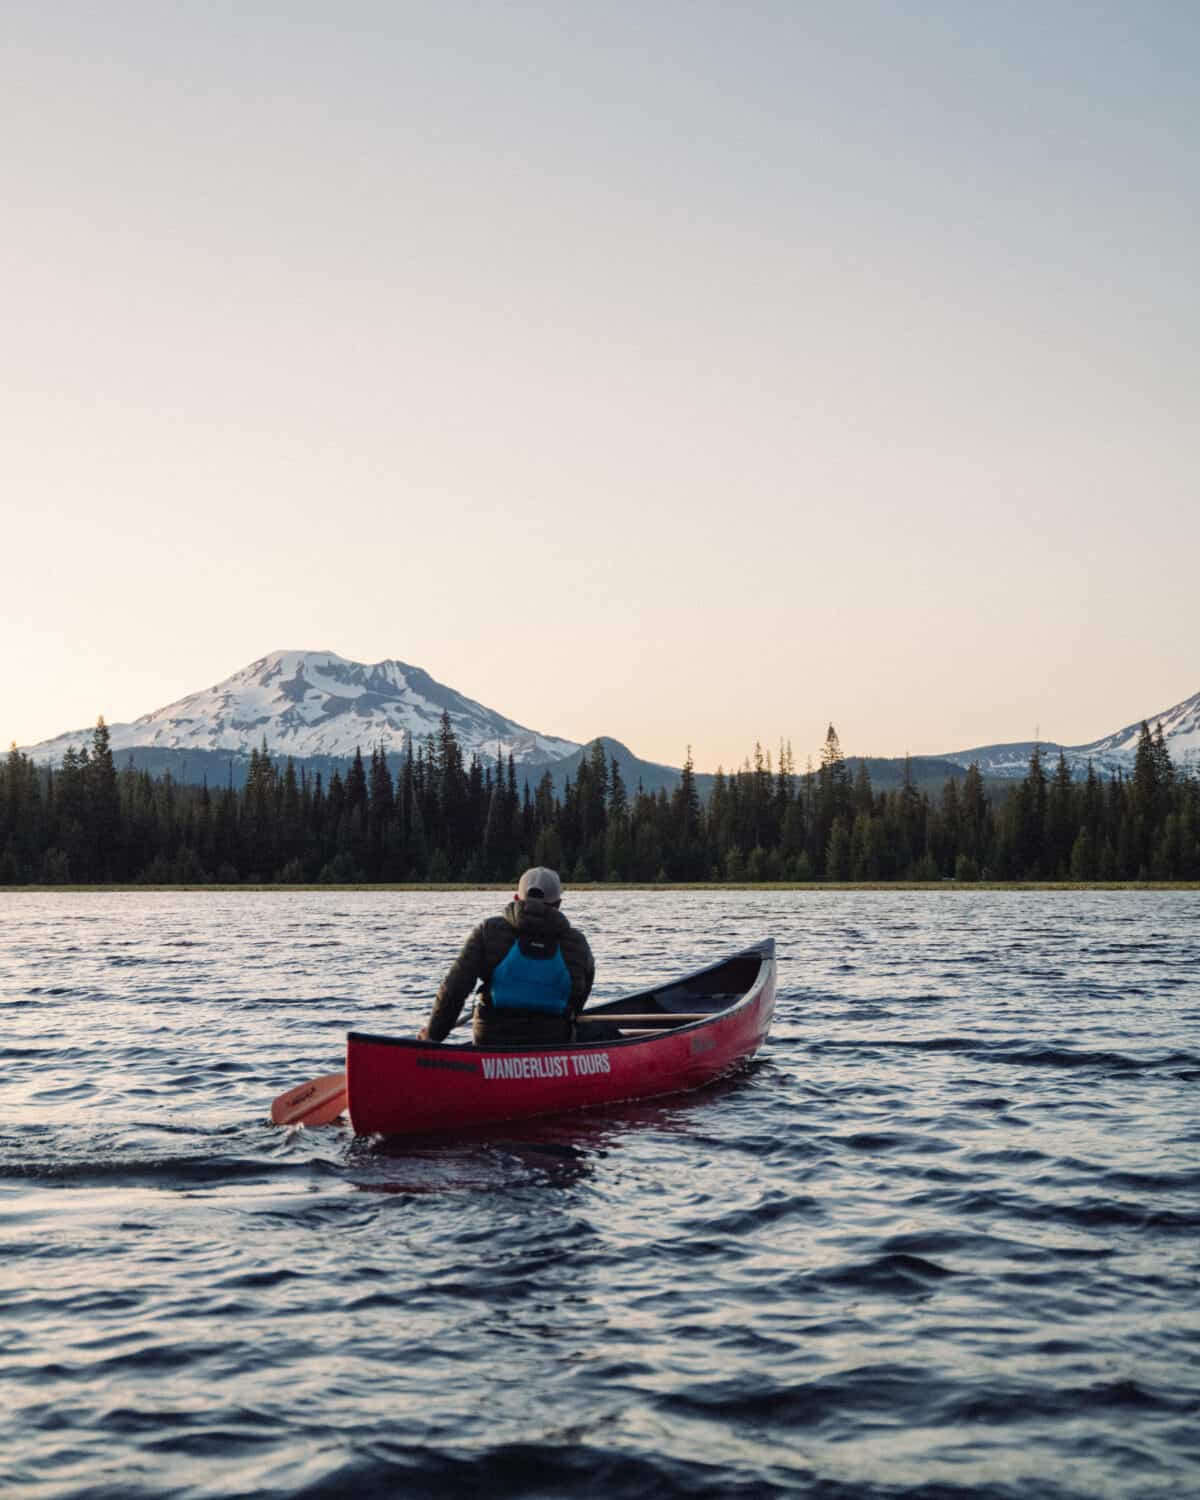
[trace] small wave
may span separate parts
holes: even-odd
[[[403,1494],[438,1500],[479,1493],[496,1500],[560,1500],[563,1495],[632,1500],[760,1500],[797,1492],[795,1482],[810,1475],[807,1466],[782,1451],[745,1464],[740,1474],[725,1465],[673,1457],[660,1452],[638,1452],[604,1442],[604,1420],[597,1418],[565,1426],[542,1442],[497,1444],[468,1454],[383,1440],[361,1445],[364,1451],[324,1475],[287,1491],[296,1500],[343,1500],[347,1494]],[[823,1482],[808,1493],[818,1500],[865,1500],[861,1487]]]
[[[205,1154],[195,1156],[163,1155],[137,1155],[89,1159],[56,1158],[49,1160],[0,1160],[0,1179],[25,1180],[75,1186],[100,1186],[114,1188],[125,1186],[156,1187],[173,1190],[206,1185],[271,1180],[283,1174],[308,1173],[310,1169],[306,1163],[288,1163],[266,1158],[233,1158]]]
[[[725,1421],[745,1421],[803,1429],[818,1428],[834,1415],[896,1412],[920,1407],[920,1394],[928,1383],[928,1371],[914,1367],[888,1363],[862,1366],[833,1375],[783,1384],[719,1379],[694,1384],[689,1390],[668,1396],[662,1405],[669,1411],[692,1416],[721,1412]]]
[[[1176,1050],[1149,1057],[1138,1057],[1112,1050],[1091,1050],[1047,1043],[1014,1043],[1009,1039],[995,1040],[978,1037],[945,1036],[941,1037],[910,1038],[828,1039],[809,1043],[807,1049],[814,1054],[851,1052],[874,1053],[965,1053],[987,1061],[1017,1066],[1091,1070],[1120,1074],[1154,1073],[1200,1065],[1200,1054]]]
[[[1147,1203],[1136,1203],[1092,1196],[1050,1202],[1010,1191],[969,1191],[958,1196],[954,1206],[958,1213],[973,1215],[998,1215],[1035,1222],[1047,1222],[1065,1224],[1089,1230],[1122,1228],[1190,1231],[1200,1227],[1200,1210],[1180,1210],[1156,1208]],[[1106,1250],[1082,1252],[1089,1256],[1112,1253]]]
[[[1200,1170],[1166,1171],[1153,1172],[1119,1169],[1106,1172],[1100,1179],[1105,1186],[1143,1194],[1149,1197],[1162,1193],[1179,1192],[1194,1194],[1200,1202]]]
[[[1125,1378],[1082,1386],[1049,1387],[1033,1379],[1020,1385],[998,1385],[956,1394],[942,1403],[941,1414],[944,1420],[971,1424],[1016,1422],[1027,1423],[1039,1418],[1069,1419],[1089,1410],[1110,1413],[1138,1411],[1189,1414],[1200,1412],[1200,1398],[1193,1391],[1178,1395],[1155,1389],[1135,1379]]]
[[[940,1153],[957,1149],[957,1143],[938,1135],[896,1131],[860,1131],[840,1139],[840,1143],[856,1151],[873,1152],[904,1151],[914,1154]]]
[[[888,1252],[870,1261],[844,1266],[822,1274],[820,1280],[822,1284],[832,1287],[849,1287],[903,1296],[915,1291],[922,1292],[957,1273],[952,1269],[920,1256],[903,1252]]]
[[[992,1055],[1002,1061],[1037,1067],[1094,1069],[1111,1073],[1145,1073],[1163,1071],[1179,1065],[1200,1061],[1194,1054],[1172,1052],[1153,1057],[1141,1058],[1115,1051],[1086,1050],[1057,1046],[1031,1044],[1019,1047],[1000,1046]]]

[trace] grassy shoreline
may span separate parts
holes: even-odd
[[[1200,881],[1024,882],[942,880],[929,882],[659,882],[585,882],[566,885],[566,893],[637,892],[689,893],[747,891],[764,893],[796,892],[814,895],[851,892],[955,892],[1000,891],[1025,892],[1136,891],[1200,891]],[[223,893],[246,892],[342,894],[360,892],[462,893],[492,891],[510,894],[512,883],[363,883],[147,884],[136,883],[80,885],[68,884],[0,886],[0,895],[27,893],[93,894],[98,893]]]

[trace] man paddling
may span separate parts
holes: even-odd
[[[418,1034],[421,1040],[443,1041],[456,1023],[476,982],[483,982],[474,1012],[473,1037],[477,1045],[496,1046],[556,1045],[571,1040],[575,1018],[591,992],[596,967],[587,939],[561,912],[561,882],[557,873],[542,866],[524,871],[514,897],[501,915],[486,919],[471,932],[439,988],[428,1023]]]

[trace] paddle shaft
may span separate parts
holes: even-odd
[[[652,1022],[692,1022],[710,1018],[713,1013],[666,1013],[630,1014],[610,1012],[599,1012],[591,1014],[582,1011],[576,1018],[577,1022],[601,1022],[610,1021],[619,1025]]]
[[[629,1014],[599,1011],[592,1012],[584,1011],[575,1016],[576,1023],[591,1023],[613,1022],[619,1025],[628,1023],[665,1022],[688,1023],[708,1019],[720,1012],[676,1013],[665,1012]],[[473,1020],[473,1013],[469,1008],[455,1023],[455,1028],[469,1023]]]

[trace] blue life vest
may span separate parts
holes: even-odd
[[[566,1015],[571,991],[571,977],[557,940],[552,938],[540,939],[520,935],[493,973],[490,983],[491,1004],[499,1010],[516,1009],[554,1015]]]

